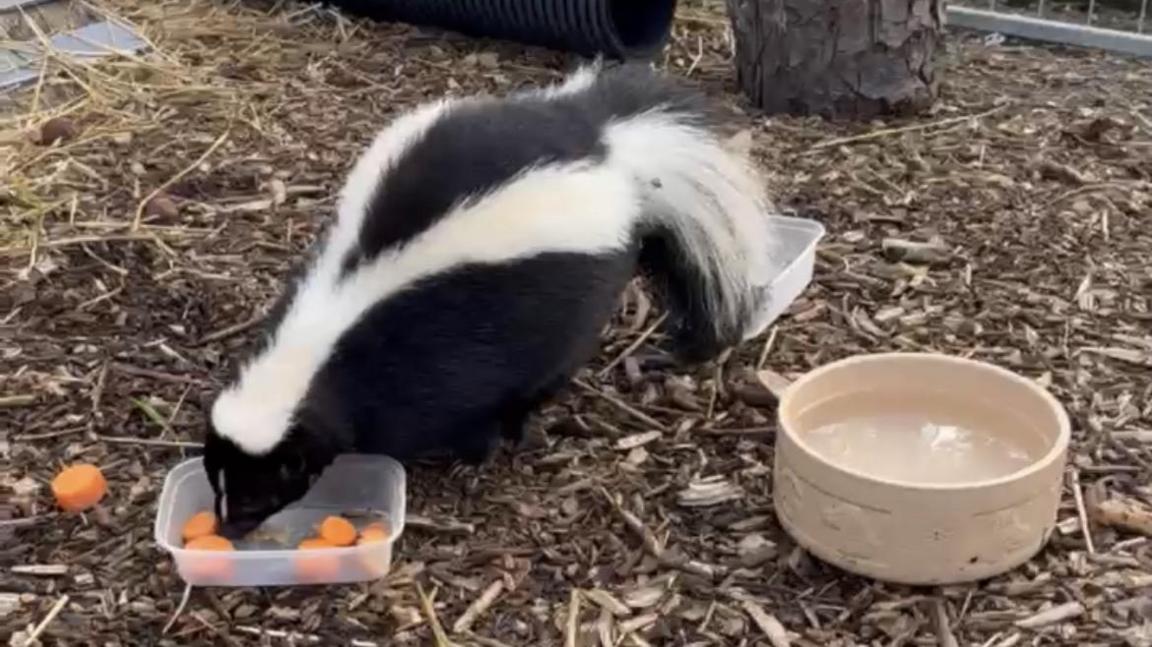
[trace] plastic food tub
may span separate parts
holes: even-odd
[[[824,226],[815,220],[784,216],[772,216],[770,220],[770,227],[779,245],[775,252],[778,258],[775,262],[779,270],[769,283],[758,287],[758,298],[761,308],[753,325],[745,336],[745,341],[761,334],[803,293],[812,280],[815,262],[815,251],[818,243],[826,233]]]
[[[183,523],[196,512],[213,509],[214,495],[199,457],[178,464],[167,476],[160,497],[155,527],[155,538],[158,545],[173,555],[179,575],[189,584],[200,586],[275,586],[346,583],[375,580],[387,574],[391,566],[393,545],[404,530],[406,485],[404,468],[390,457],[370,455],[342,455],[329,466],[304,498],[271,517],[252,535],[260,538],[237,541],[237,550],[228,552],[184,550],[181,535]],[[345,516],[359,528],[380,520],[389,528],[389,538],[385,541],[342,548],[299,550],[295,548],[299,541],[316,533],[316,527],[323,518],[335,514]]]

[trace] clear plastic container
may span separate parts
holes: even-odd
[[[804,292],[812,280],[815,262],[815,251],[818,243],[826,233],[824,226],[815,220],[786,216],[774,216],[770,218],[770,228],[778,242],[776,265],[779,269],[775,276],[766,284],[758,287],[761,307],[754,324],[745,337],[745,341],[761,334]]]
[[[181,534],[182,526],[189,517],[198,512],[213,509],[214,496],[200,458],[190,459],[175,467],[166,478],[159,502],[155,528],[155,538],[159,546],[171,553],[180,576],[189,584],[200,586],[269,586],[346,583],[374,580],[387,574],[391,566],[393,545],[404,530],[406,485],[404,467],[389,457],[372,455],[344,455],[337,458],[322,475],[304,498],[271,517],[254,534],[257,538],[237,542],[237,550],[228,552],[184,550]],[[316,534],[316,527],[323,518],[335,514],[345,516],[359,528],[381,520],[389,530],[389,538],[385,541],[343,548],[300,550],[295,548],[300,540]]]

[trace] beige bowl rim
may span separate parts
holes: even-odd
[[[866,481],[908,490],[931,491],[951,491],[993,488],[1024,479],[1044,469],[1065,455],[1071,436],[1071,424],[1066,410],[1049,391],[1032,380],[994,364],[972,359],[934,353],[893,352],[858,355],[831,362],[808,372],[790,384],[779,399],[778,416],[780,433],[787,435],[797,448],[810,458],[829,469]],[[805,386],[827,374],[855,364],[878,363],[894,359],[943,363],[949,363],[969,369],[983,370],[997,377],[1023,386],[1046,403],[1055,412],[1058,428],[1056,436],[1048,452],[1027,466],[1004,476],[984,480],[948,483],[923,483],[884,478],[870,473],[836,465],[810,447],[788,421],[787,416],[790,402]]]

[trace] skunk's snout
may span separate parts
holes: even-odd
[[[222,536],[232,540],[237,540],[241,539],[249,533],[255,530],[263,522],[264,518],[260,516],[237,518],[234,517],[226,519],[220,524],[220,532]]]

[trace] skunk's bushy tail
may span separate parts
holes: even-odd
[[[753,169],[746,152],[736,151],[716,129],[721,121],[702,97],[643,67],[628,66],[601,73],[587,90],[599,109],[610,112],[604,132],[608,163],[630,174],[637,183],[642,209],[637,232],[641,239],[641,266],[667,306],[679,352],[687,359],[706,359],[760,331],[752,329],[757,311],[765,306],[755,287],[769,277],[776,252],[767,217],[772,209],[763,181]]]

